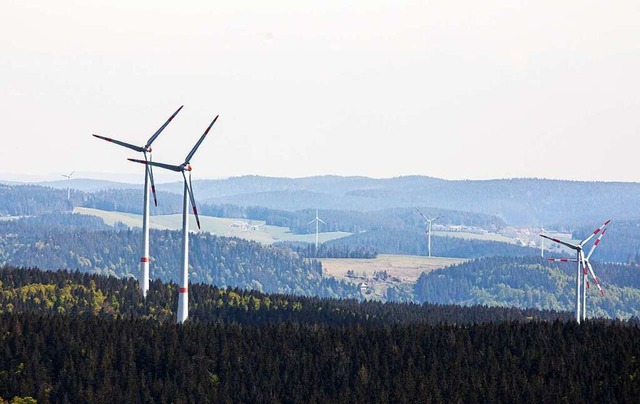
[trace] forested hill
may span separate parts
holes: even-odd
[[[97,230],[90,227],[97,219],[80,215],[62,215],[70,222],[50,224],[41,217],[12,221],[0,222],[0,264],[4,263],[21,266],[36,266],[49,270],[67,269],[125,277],[138,275],[141,233],[137,230]],[[194,282],[253,289],[275,293],[286,293],[332,297],[356,297],[360,295],[356,286],[323,278],[321,264],[300,257],[288,248],[265,246],[258,243],[235,238],[218,237],[207,233],[197,233],[190,236],[190,279]],[[151,261],[150,266],[151,277],[167,281],[177,281],[181,257],[181,232],[152,230],[150,240]]]
[[[640,220],[617,220],[612,222],[595,251],[593,257],[599,261],[612,262],[623,262],[640,264]],[[573,238],[580,240],[584,239],[594,231],[593,225],[589,226],[582,226],[573,232]]]
[[[572,311],[574,306],[576,268],[574,263],[553,263],[539,257],[490,257],[467,262],[421,275],[416,284],[414,296],[417,301],[444,304],[479,305],[535,308]],[[605,297],[600,296],[596,287],[591,279],[587,299],[587,316],[617,318],[628,318],[640,314],[640,267],[636,265],[608,264],[592,261],[594,269],[605,292]]]
[[[570,313],[532,309],[473,307],[431,304],[384,303],[372,301],[361,302],[355,299],[338,299],[311,297],[287,294],[265,294],[254,290],[228,289],[193,282],[189,288],[189,321],[209,323],[221,323],[260,324],[286,321],[304,324],[360,325],[369,324],[383,325],[400,324],[469,324],[504,321],[560,320],[565,321],[570,319]],[[5,266],[0,268],[0,312],[33,312],[79,316],[94,315],[108,319],[130,317],[174,322],[178,296],[176,284],[156,280],[152,282],[146,299],[142,298],[136,281],[131,278],[124,279],[74,271],[46,271]]]
[[[450,306],[381,304],[269,295],[192,285],[195,310],[185,325],[174,325],[169,310],[176,305],[175,286],[153,282],[147,312],[134,281],[85,274],[0,268],[2,311],[0,315],[0,398],[34,398],[41,402],[336,402],[364,403],[397,402],[555,402],[560,398],[570,402],[634,402],[640,394],[640,344],[640,328],[636,325],[618,322],[534,321],[542,312],[482,307],[458,308]],[[515,321],[503,321],[515,313]]]
[[[353,235],[323,243],[323,249],[338,249],[342,247],[347,247],[351,250],[369,249],[381,254],[422,255],[427,255],[427,248],[424,231],[417,229],[391,229],[387,228],[357,233]],[[452,257],[475,258],[498,255],[503,256],[531,256],[540,254],[538,249],[503,242],[436,236],[432,236],[432,255],[439,257]]]

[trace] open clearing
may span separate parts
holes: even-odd
[[[366,299],[386,301],[387,291],[390,287],[409,295],[413,294],[413,286],[421,273],[468,261],[467,259],[402,255],[379,254],[375,259],[321,259],[324,275],[351,283],[360,284],[366,283],[366,287],[361,287],[361,292]],[[389,276],[386,277],[375,276],[375,272],[384,272]],[[353,271],[353,276],[347,276],[347,271]]]
[[[352,270],[359,277],[373,278],[374,272],[386,271],[389,276],[397,278],[402,283],[411,283],[415,282],[421,273],[468,261],[468,259],[403,255],[379,254],[375,259],[337,259],[333,258],[325,259],[321,259],[323,269],[327,276],[332,276],[343,280],[350,281],[346,275],[347,271]]]
[[[229,237],[236,237],[266,244],[271,244],[278,241],[315,242],[315,234],[308,234],[302,235],[291,233],[288,228],[266,225],[264,221],[251,220],[234,218],[222,218],[200,215],[201,230],[217,235]],[[129,227],[142,227],[142,215],[119,212],[114,212],[82,207],[78,207],[73,210],[76,213],[100,217],[107,224],[112,226],[119,222]],[[158,215],[150,217],[150,227],[154,229],[161,229],[178,230],[182,228],[182,214],[173,214],[171,215]],[[352,234],[345,232],[319,233],[319,241],[323,242],[348,236]],[[194,216],[189,214],[189,227],[191,231],[198,231]],[[238,223],[245,223],[250,226],[238,227]]]

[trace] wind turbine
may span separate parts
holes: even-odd
[[[601,296],[604,296],[604,292],[602,288],[590,262],[590,258],[606,232],[607,228],[604,228],[592,246],[589,252],[585,257],[582,251],[582,258],[581,263],[583,270],[583,278],[587,288],[583,288],[582,305],[582,319],[586,321],[586,294],[589,287],[588,277],[587,272],[587,268],[600,292]],[[571,259],[549,258],[549,261],[558,262],[576,262],[576,259]]]
[[[149,288],[149,195],[148,190],[150,185],[154,200],[155,207],[157,205],[157,201],[154,181],[153,176],[152,168],[149,164],[145,169],[144,194],[143,221],[143,230],[142,253],[140,260],[140,271],[141,275],[140,286],[141,292],[145,298]],[[184,106],[180,106],[158,130],[149,138],[144,146],[138,146],[95,134],[93,136],[138,152],[143,153],[145,161],[152,161],[152,150],[151,145],[160,134],[181,110]]]
[[[182,164],[178,165],[173,165],[145,160],[129,159],[131,161],[182,173],[184,182],[183,203],[182,228],[183,243],[182,248],[182,269],[180,274],[179,289],[179,296],[177,314],[177,323],[182,323],[187,320],[188,316],[188,253],[189,237],[188,211],[189,199],[191,204],[198,228],[200,229],[200,223],[192,187],[191,176],[192,168],[190,164],[191,159],[218,118],[218,116],[216,116],[192,149],[187,156]],[[190,173],[187,179],[186,172]]]
[[[416,209],[421,216],[426,220],[428,224],[427,229],[427,242],[428,256],[431,257],[431,234],[432,222],[440,218],[439,216],[435,217],[428,218],[418,209]]]
[[[68,196],[68,200],[70,200],[70,184],[71,178],[75,171],[72,171],[71,173],[67,175],[68,174],[60,174],[64,177],[67,178],[67,186]]]
[[[571,259],[571,262],[577,262],[576,283],[575,306],[576,321],[580,324],[581,316],[581,271],[580,271],[584,255],[583,254],[583,248],[585,244],[604,229],[610,222],[608,219],[605,223],[598,228],[588,237],[577,244],[572,243],[547,236],[547,235],[540,234],[541,237],[545,238],[566,246],[570,248],[576,252],[576,256],[575,261]]]
[[[316,223],[315,236],[315,250],[316,256],[317,258],[319,239],[319,224],[320,222],[326,225],[326,223],[319,218],[318,213],[318,209],[316,209],[316,211],[315,218],[311,221],[307,223],[307,226],[315,222]]]

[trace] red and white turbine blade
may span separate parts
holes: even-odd
[[[109,142],[114,143],[138,152],[144,152],[145,148],[131,144],[117,140],[110,138],[94,134],[93,135],[94,137],[105,140]]]
[[[177,111],[175,111],[167,121],[150,137],[145,146],[145,150],[149,148],[153,142],[166,127],[180,111],[183,107],[184,106],[180,106]]]
[[[538,235],[540,236],[566,246],[574,250],[576,250],[580,247],[577,245],[575,245],[565,241],[555,238],[554,238],[541,234]]]
[[[157,207],[158,206],[156,192],[154,179],[153,174],[153,165],[149,164],[146,164],[146,169],[149,177],[151,189],[154,201],[154,205]],[[152,157],[150,152],[148,162],[152,162]],[[146,153],[145,152],[145,161],[147,157]]]
[[[606,222],[599,227],[588,237],[582,241],[581,241],[579,245],[582,246],[583,246],[592,238],[602,231],[610,222],[610,220],[607,220]]]
[[[566,263],[567,262],[577,262],[577,259],[573,258],[574,259],[562,258],[548,258],[548,261],[557,262],[562,262]]]
[[[191,172],[189,172],[189,176],[188,183],[187,183],[187,179],[183,171],[183,176],[186,184],[187,184],[187,188],[191,203],[193,212],[196,219],[196,222],[199,230],[201,228],[200,223],[199,216],[198,214],[194,196],[193,193],[191,179]]]
[[[153,166],[154,166],[178,172],[183,172],[184,170],[183,166],[180,166],[167,164],[136,159],[129,158],[128,160],[130,161],[148,165]]]
[[[594,251],[598,245],[599,245],[600,241],[606,232],[607,228],[606,227],[598,237],[591,248],[588,254],[587,255],[586,259],[589,260]]]
[[[580,262],[583,270],[584,283],[585,282],[587,290],[590,286],[589,285],[588,278],[587,265],[585,261],[584,255],[582,251],[581,250],[579,254],[580,258]]]
[[[217,115],[208,127],[195,145],[189,153],[185,159],[184,164],[189,164],[190,160],[193,156],[206,136],[209,132],[211,128],[219,117],[219,115]]]
[[[587,260],[586,262],[589,270],[594,280],[594,282],[598,288],[601,295],[602,296],[604,296],[604,292],[599,283],[599,281],[589,261]]]

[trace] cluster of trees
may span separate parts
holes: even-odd
[[[19,216],[66,212],[72,209],[74,203],[67,199],[67,194],[66,190],[57,190],[50,188],[36,186],[0,185],[0,216]]]
[[[375,251],[380,254],[427,255],[427,248],[424,230],[416,229],[403,230],[391,229],[376,229],[369,231],[363,232],[342,238],[324,242],[325,248],[346,247],[353,249],[367,248]],[[432,236],[432,256],[444,257],[473,258],[498,255],[507,256],[539,255],[539,250],[532,248],[501,242],[450,237]]]
[[[415,285],[415,301],[445,304],[533,307],[543,309],[572,311],[574,307],[576,264],[568,263],[555,263],[539,257],[489,257],[422,274]],[[588,315],[596,317],[627,318],[637,315],[640,310],[640,267],[636,265],[610,264],[593,262],[596,273],[605,292],[605,296],[601,297],[592,281],[588,290],[587,303]]]
[[[306,258],[342,258],[365,259],[371,259],[377,257],[377,252],[368,246],[352,246],[348,244],[337,245],[333,245],[325,243],[319,244],[316,252],[316,244],[301,242],[278,242],[276,245],[289,247],[299,255]]]
[[[125,277],[137,277],[138,273],[141,236],[138,230],[96,230],[89,228],[96,219],[72,214],[65,216],[65,224],[46,224],[43,218],[37,218],[0,222],[0,263],[31,267],[38,266],[50,270],[67,269]],[[252,289],[268,292],[337,297],[359,297],[359,292],[354,285],[323,278],[321,263],[315,260],[304,259],[287,247],[266,246],[243,239],[220,237],[205,233],[200,233],[190,236],[190,279],[195,282]],[[181,232],[151,230],[151,276],[166,281],[177,281],[181,255]]]
[[[41,402],[302,402],[553,402],[559,399],[575,402],[634,402],[640,394],[640,344],[640,322],[588,321],[580,325],[568,320],[569,313],[482,307],[375,303],[266,294],[201,285],[191,285],[194,310],[185,325],[175,325],[166,311],[176,303],[175,284],[154,283],[147,301],[141,298],[134,280],[66,272],[46,272],[5,267],[0,270],[2,312],[0,318],[0,398],[32,397]],[[54,314],[57,307],[68,307],[63,314]]]

